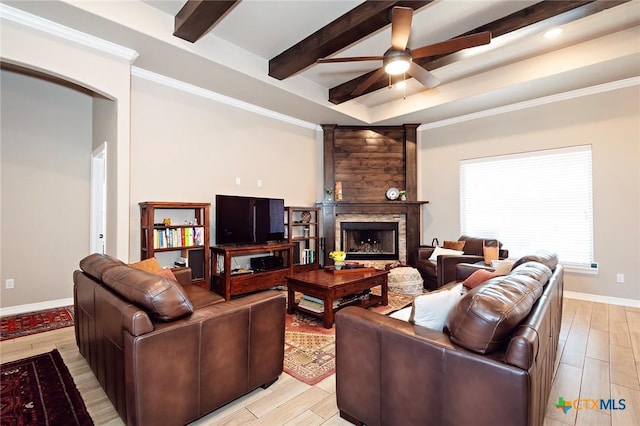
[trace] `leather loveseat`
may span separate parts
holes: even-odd
[[[175,274],[179,282],[130,267],[107,255],[92,254],[80,261],[80,269],[74,272],[74,299],[76,340],[80,351],[122,419],[129,425],[184,425],[261,386],[266,387],[275,381],[283,371],[284,345],[285,298],[283,292],[267,291],[228,301],[216,294],[191,284],[190,271],[187,267]]]
[[[486,241],[491,241],[492,244],[498,244],[499,248],[499,259],[506,259],[509,255],[508,250],[502,248],[502,243],[496,240],[489,240],[463,235],[457,240],[464,243],[462,255],[443,255],[437,256],[437,260],[433,261],[429,259],[434,251],[435,246],[421,246],[418,250],[418,258],[415,266],[420,273],[423,279],[425,289],[432,290],[438,289],[455,278],[455,273],[456,265],[460,263],[472,263],[484,261],[483,248]]]
[[[520,259],[508,275],[493,278],[463,294],[449,312],[443,331],[435,330],[385,316],[357,307],[348,307],[336,313],[336,387],[337,403],[341,416],[355,424],[378,425],[488,425],[542,425],[552,383],[562,314],[563,267],[557,263],[557,257],[547,252]]]

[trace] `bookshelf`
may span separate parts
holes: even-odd
[[[187,266],[191,268],[192,276],[192,283],[208,289],[210,285],[210,253],[208,249],[208,245],[210,238],[210,203],[174,202],[158,202],[146,201],[139,203],[141,226],[141,249],[140,256],[141,260],[154,257],[164,266],[174,267],[181,259],[187,259]]]
[[[295,273],[308,271],[319,268],[319,250],[320,246],[319,223],[319,216],[320,208],[316,207],[295,207],[287,206],[285,209],[285,226],[286,238],[289,243],[293,244],[293,267]]]

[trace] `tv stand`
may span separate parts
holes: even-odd
[[[265,244],[211,246],[211,290],[221,295],[228,301],[233,296],[270,288],[279,285],[286,285],[286,277],[293,275],[293,244],[287,243],[269,243]],[[253,271],[253,273],[238,274],[233,272],[232,261],[233,256],[272,255],[283,259],[283,267],[261,271]]]

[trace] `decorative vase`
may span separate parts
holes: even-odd
[[[341,270],[344,264],[344,262],[340,261],[335,261],[334,264],[335,269],[337,270]]]

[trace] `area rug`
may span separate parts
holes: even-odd
[[[67,327],[73,326],[73,306],[57,308],[9,316],[4,316],[0,318],[0,341],[11,339]]]
[[[1,403],[0,416],[2,425],[65,425],[94,425],[92,420],[69,372],[57,350],[15,361],[0,364],[0,397]]]
[[[314,385],[335,372],[335,327],[328,329],[324,328],[320,319],[296,311],[293,315],[286,314],[285,333],[285,343],[284,372],[309,385]],[[411,304],[415,296],[392,292],[389,292],[389,304],[385,306],[375,306],[368,309],[381,314],[388,315]]]

